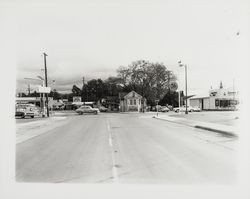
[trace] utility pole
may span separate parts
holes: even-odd
[[[187,65],[185,65],[185,85],[186,99],[186,109],[185,114],[188,114],[187,107],[187,96],[188,98],[187,89]]]
[[[30,97],[30,92],[31,88],[30,90],[30,84],[28,84],[28,94]]]
[[[185,96],[186,94],[185,101],[185,105],[186,111],[185,109],[185,114],[188,114],[187,105],[187,96],[188,98],[187,89],[187,67],[186,63],[185,65],[181,63],[181,61],[178,62],[178,63],[180,67],[184,66],[185,68]]]
[[[43,53],[44,57],[44,61],[45,71],[45,86],[48,87],[47,76],[47,69],[46,60],[46,56],[49,56],[45,53]],[[44,94],[46,95],[46,103],[47,111],[47,115],[49,118],[49,114],[48,99],[48,93]]]
[[[84,103],[85,105],[85,96],[83,94],[85,94],[84,90],[85,92],[85,80],[83,76],[82,78],[83,86],[82,87],[82,100]]]
[[[235,100],[235,79],[233,79],[233,105],[235,110],[236,108],[236,106],[237,104]]]

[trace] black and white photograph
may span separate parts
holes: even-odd
[[[250,5],[248,0],[200,0],[154,0],[117,1],[113,0],[89,0],[75,1],[39,0],[3,1],[0,8],[0,20],[3,43],[1,52],[3,56],[1,66],[3,109],[1,116],[2,132],[1,156],[2,198],[209,198],[246,199],[250,197],[248,189],[250,176],[249,129],[247,125],[249,84],[247,69],[249,65],[249,32]]]

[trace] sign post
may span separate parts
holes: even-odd
[[[159,99],[156,99],[155,101],[157,104],[156,108],[157,106],[157,118],[158,116],[158,107]]]
[[[50,87],[38,86],[37,92],[40,93],[40,97],[42,94],[42,105],[43,109],[42,107],[43,111],[42,109],[43,113],[43,117],[45,117],[45,112],[46,108],[45,105],[44,94],[47,93],[47,94],[50,93],[51,89]],[[48,109],[47,110],[48,112]]]

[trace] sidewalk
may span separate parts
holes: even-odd
[[[54,117],[52,116],[48,118],[44,118],[41,120],[39,120],[22,123],[16,123],[16,144],[20,143],[35,137],[47,132],[52,129],[56,127],[61,125],[61,121],[63,121],[67,118],[65,117]]]
[[[221,124],[209,122],[203,122],[195,120],[193,120],[185,118],[176,117],[172,117],[169,115],[160,115],[156,116],[156,115],[152,117],[154,118],[167,121],[184,125],[196,128],[198,128],[215,132],[223,134],[229,136],[233,136],[238,137],[238,130],[236,126],[232,126]]]

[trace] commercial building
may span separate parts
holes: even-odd
[[[40,105],[42,102],[40,97],[39,97],[16,97],[16,104],[33,104],[37,106],[42,106]]]
[[[33,104],[39,107],[43,107],[43,106],[45,102],[45,98],[37,97],[16,97],[15,101],[17,105],[18,104]],[[51,109],[54,103],[53,99],[52,97],[48,97],[48,104],[50,109]]]
[[[239,93],[237,90],[236,92],[234,88],[223,88],[222,84],[221,83],[220,88],[216,89],[210,89],[209,92],[209,96],[200,96],[202,97],[195,96],[189,99],[189,105],[194,107],[198,107],[202,109],[200,110],[233,110],[237,109],[239,102]]]

